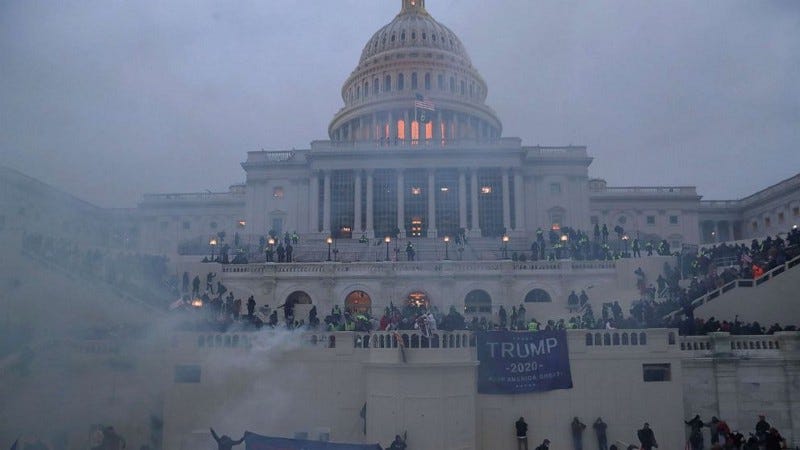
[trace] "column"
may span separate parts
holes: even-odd
[[[734,231],[734,225],[732,220],[729,220],[728,223],[728,234],[730,242],[735,240]]]
[[[459,169],[458,172],[458,190],[459,212],[459,227],[467,231],[467,200],[466,175],[464,169]]]
[[[524,180],[522,174],[518,169],[512,170],[515,198],[514,204],[515,218],[515,231],[525,231],[525,215],[523,197],[524,197],[523,190],[523,182]]]
[[[389,130],[388,143],[392,143],[396,142],[397,138],[397,125],[394,119],[394,114],[390,111],[386,114],[388,114],[388,120]]]
[[[310,179],[309,194],[309,231],[312,233],[319,233],[319,228],[318,214],[319,208],[319,177],[318,173],[313,173]]]
[[[479,204],[478,197],[479,193],[478,180],[477,168],[473,168],[471,173],[472,209],[472,227],[469,234],[473,237],[481,237],[481,232],[479,222]]]
[[[373,206],[373,174],[372,170],[367,170],[367,176],[366,180],[367,184],[366,189],[366,233],[368,238],[374,238]]]
[[[362,230],[362,224],[361,219],[362,215],[361,204],[361,171],[356,169],[355,173],[354,188],[354,212],[353,229],[353,233],[357,233],[360,235],[352,237],[360,237]]]
[[[503,168],[502,171],[502,197],[503,219],[503,226],[506,230],[507,234],[511,229],[510,201],[510,187],[508,169]]]
[[[397,227],[400,231],[399,237],[404,237],[405,235],[404,203],[405,192],[404,183],[404,174],[402,169],[397,169],[396,173],[397,175]]]
[[[435,192],[435,169],[428,169],[428,224],[427,237],[436,237],[437,235],[436,213]]]
[[[718,221],[714,220],[716,221],[713,221],[713,231],[712,242],[719,242],[719,234]]]
[[[331,214],[331,182],[330,171],[324,171],[324,195],[323,218],[323,233],[330,236],[331,230],[331,226],[330,222]]]
[[[409,113],[407,109],[405,112],[404,110],[404,139],[405,143],[410,144],[411,136],[411,125],[409,119]]]
[[[369,133],[370,139],[374,141],[377,141],[379,137],[377,134],[377,114],[373,113],[371,116],[370,132]]]

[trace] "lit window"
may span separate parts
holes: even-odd
[[[397,131],[398,133],[397,138],[402,140],[405,139],[405,124],[404,120],[398,120],[397,123]]]
[[[561,185],[560,183],[550,183],[550,193],[553,194],[560,194],[562,190]]]
[[[441,192],[449,192],[449,187],[445,186],[442,186],[440,189]]]
[[[412,195],[416,195],[414,196],[420,195],[422,191],[420,187],[412,187],[411,190]]]
[[[246,224],[246,221],[244,220],[239,220],[237,223],[238,227],[241,228],[245,228]]]
[[[480,189],[481,193],[484,194],[491,194],[492,192],[492,187],[487,185],[488,186],[482,186]]]
[[[273,190],[273,198],[277,199],[281,199],[284,198],[284,189],[281,187],[275,187]]]
[[[433,122],[429,122],[425,124],[425,140],[429,140],[433,139]]]
[[[419,141],[419,122],[415,121],[414,121],[412,122],[411,123],[411,139],[415,141]]]
[[[677,215],[672,215],[670,216],[669,217],[669,223],[673,225],[677,225],[679,220]]]

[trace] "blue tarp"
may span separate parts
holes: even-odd
[[[484,394],[515,394],[563,389],[569,389],[573,387],[571,376],[566,331],[557,329],[556,331],[527,332],[491,331],[477,333],[477,353],[479,361],[478,378],[478,392]]]
[[[382,450],[381,446],[377,444],[368,445],[362,444],[349,444],[293,439],[264,436],[247,431],[245,431],[245,438],[246,450]]]

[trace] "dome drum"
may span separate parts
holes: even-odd
[[[500,138],[502,124],[491,109],[484,104],[488,91],[486,83],[474,67],[459,38],[449,29],[432,18],[425,9],[423,0],[403,0],[401,11],[392,22],[378,30],[366,44],[357,67],[345,82],[341,92],[345,105],[334,117],[329,126],[329,136],[334,141],[366,140],[411,142],[425,140],[490,139]],[[420,113],[414,108],[415,102],[421,98],[434,104],[433,111],[425,111],[430,116],[418,121],[415,115]]]

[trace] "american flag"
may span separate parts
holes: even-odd
[[[426,98],[420,94],[416,94],[416,99],[414,104],[415,108],[433,111],[435,110],[435,105],[431,100]]]

